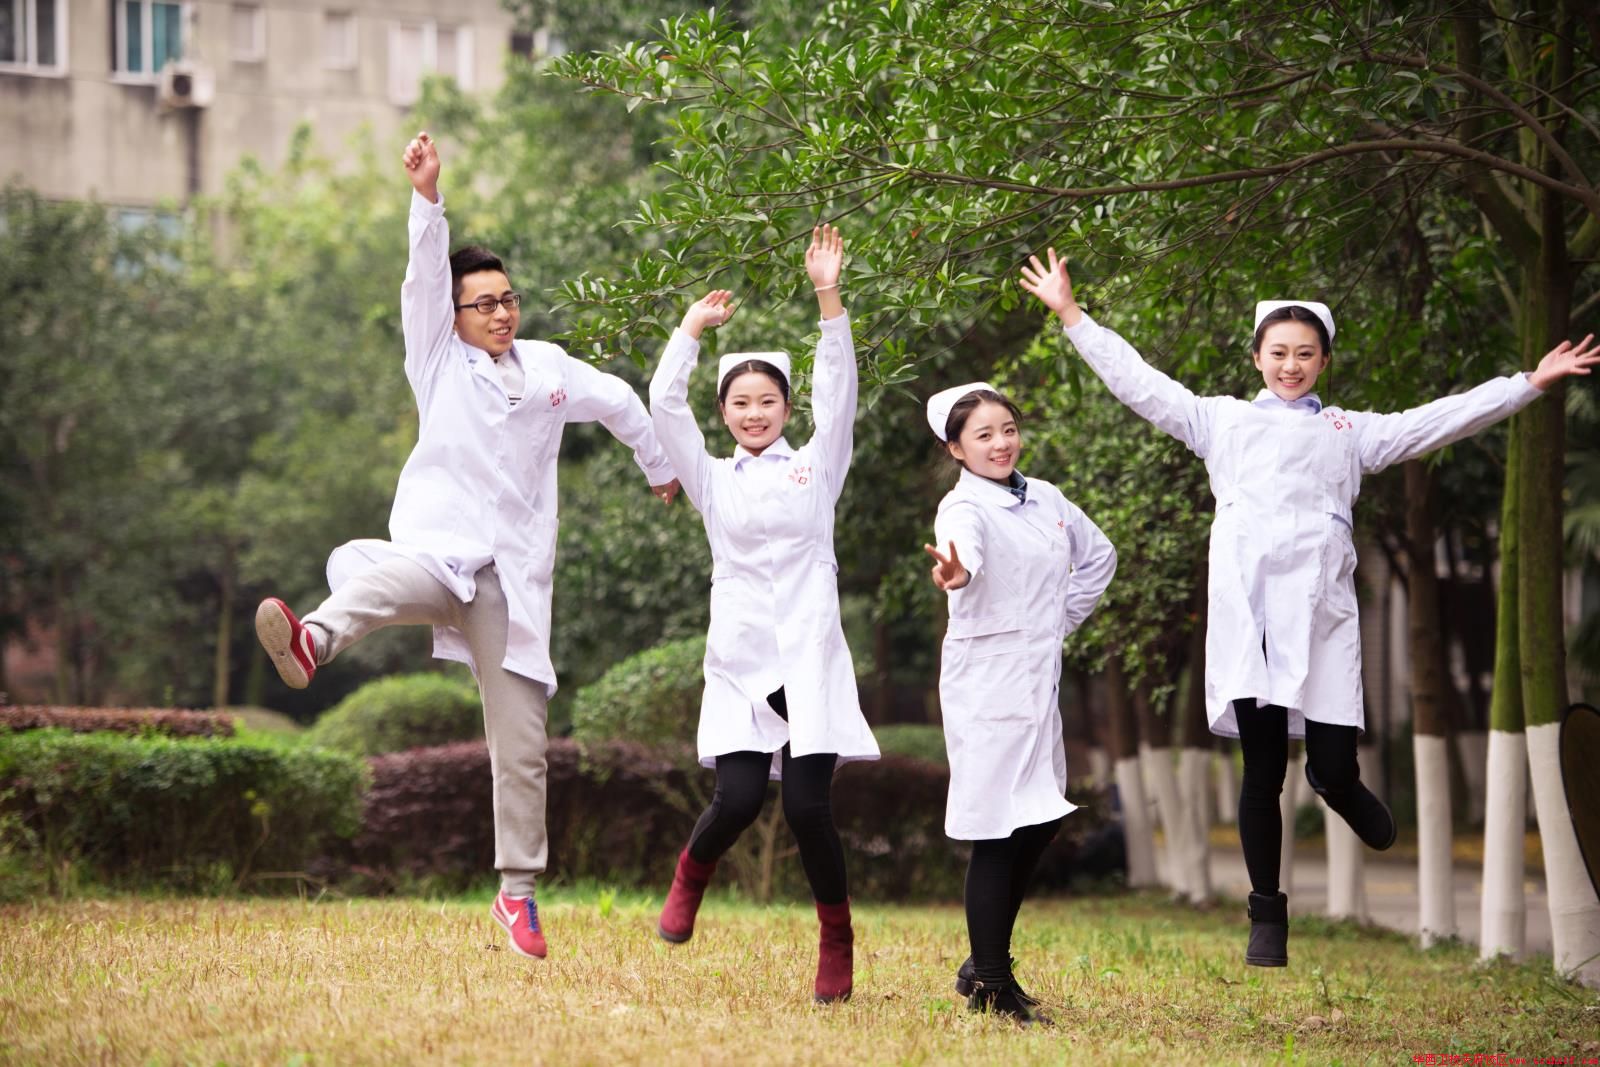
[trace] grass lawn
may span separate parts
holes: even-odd
[[[1412,1063],[1417,1055],[1478,1053],[1600,1061],[1600,996],[1551,977],[1548,964],[1478,966],[1472,949],[1449,945],[1423,954],[1399,935],[1313,919],[1293,921],[1287,970],[1246,969],[1241,961],[1246,925],[1236,905],[1200,913],[1149,895],[1028,902],[1014,944],[1024,985],[1056,1011],[1057,1028],[1028,1030],[966,1012],[950,985],[966,949],[959,907],[857,907],[856,994],[848,1004],[820,1008],[809,1002],[816,947],[815,916],[798,904],[763,908],[714,895],[688,945],[668,946],[653,934],[658,899],[589,890],[548,893],[542,909],[552,957],[540,963],[512,955],[486,913],[488,900],[365,900],[330,902],[122,898],[0,907],[0,1063],[305,1064],[504,1062],[522,1064],[973,1064]]]

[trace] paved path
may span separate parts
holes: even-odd
[[[1418,875],[1416,862],[1385,860],[1368,853],[1365,866],[1367,902],[1370,920],[1379,925],[1416,936],[1419,930]],[[1326,912],[1328,875],[1325,857],[1314,853],[1296,852],[1292,885],[1289,889],[1291,914],[1322,914]],[[1479,867],[1455,866],[1456,936],[1475,945],[1479,941],[1482,879]],[[1547,954],[1552,951],[1547,894],[1542,876],[1531,875],[1525,882],[1527,915],[1526,950]],[[1242,899],[1249,893],[1249,881],[1239,849],[1213,846],[1211,855],[1213,886],[1218,893]]]

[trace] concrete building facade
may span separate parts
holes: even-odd
[[[273,169],[284,161],[296,126],[309,123],[319,150],[337,159],[364,130],[382,147],[396,141],[426,74],[449,75],[468,91],[493,91],[501,82],[514,21],[499,0],[189,0],[0,0],[0,183],[18,182],[51,199],[94,199],[138,212],[222,191],[227,174],[247,155]]]

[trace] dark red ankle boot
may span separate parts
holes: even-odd
[[[672,884],[658,923],[658,933],[665,940],[675,943],[685,942],[692,937],[696,915],[709,881],[716,867],[716,862],[701,863],[693,859],[686,847],[679,856]]]
[[[853,973],[853,931],[848,897],[843,903],[828,905],[817,901],[816,908],[820,923],[820,941],[814,1000],[819,1003],[841,1002],[849,999],[852,991]]]

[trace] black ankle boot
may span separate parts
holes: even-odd
[[[965,997],[970,997],[975,990],[977,981],[975,968],[971,955],[959,966],[955,983],[955,989],[958,994]],[[1013,977],[1012,981],[1018,994],[1032,1004],[1038,1003],[1023,990]],[[1012,968],[1015,969],[1016,961],[1013,956],[1009,961]]]
[[[972,994],[968,998],[968,1008],[972,1011],[989,1013],[1010,1018],[1025,1027],[1035,1025],[1052,1026],[1054,1021],[1039,1009],[1036,1002],[1021,991],[1013,979],[990,985],[974,978]]]
[[[1283,892],[1270,896],[1251,892],[1248,898],[1248,913],[1251,925],[1245,961],[1249,965],[1269,967],[1287,966],[1287,898]]]
[[[1325,789],[1315,778],[1308,763],[1306,770],[1306,778],[1313,791],[1327,803],[1328,807],[1341,817],[1368,847],[1378,851],[1386,850],[1394,844],[1397,834],[1397,825],[1388,807],[1358,780],[1350,787],[1342,790]]]

